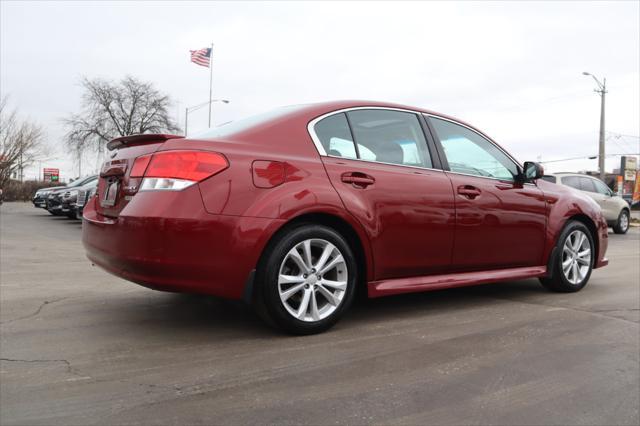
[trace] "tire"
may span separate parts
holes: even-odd
[[[582,289],[588,282],[594,265],[595,245],[590,231],[583,223],[576,221],[570,221],[564,228],[559,237],[553,255],[557,257],[551,262],[552,266],[551,276],[540,279],[541,284],[549,290],[557,292],[576,292]]]
[[[257,288],[254,299],[258,313],[269,323],[291,334],[304,335],[320,333],[332,327],[350,306],[354,297],[357,280],[357,264],[352,250],[342,235],[331,228],[321,225],[303,224],[286,231],[267,247],[265,255],[258,268],[256,278]]]
[[[617,234],[626,234],[629,228],[630,216],[629,211],[625,209],[620,212],[618,219],[616,223],[613,227],[614,232]]]

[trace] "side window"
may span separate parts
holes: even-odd
[[[556,177],[554,176],[549,175],[545,175],[541,177],[544,180],[552,183],[556,183]]]
[[[518,167],[513,161],[491,142],[477,133],[452,122],[431,117],[430,120],[433,125],[440,140],[450,167],[451,171],[471,175],[481,176],[513,181],[518,173]]]
[[[315,124],[314,129],[325,151],[328,155],[356,159],[357,157],[355,147],[347,121],[346,117],[344,113],[339,113],[325,118]]]
[[[563,184],[570,187],[581,190],[582,189],[580,183],[580,178],[576,176],[566,176],[561,178]]]
[[[603,182],[599,180],[593,180],[593,182],[595,186],[597,192],[604,195],[609,195],[612,193],[611,192],[607,185]]]
[[[580,188],[581,190],[594,193],[597,192],[595,187],[594,182],[591,178],[583,177],[579,177],[580,183]]]
[[[357,144],[361,159],[386,163],[431,168],[432,162],[427,149],[427,143],[417,115],[413,113],[380,109],[374,109],[368,110],[364,109],[347,112],[354,138]]]

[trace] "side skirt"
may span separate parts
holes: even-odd
[[[497,282],[515,280],[545,276],[547,272],[547,266],[537,266],[533,267],[526,267],[472,272],[438,275],[393,279],[368,282],[368,297],[373,298],[396,294],[427,291],[476,285]]]

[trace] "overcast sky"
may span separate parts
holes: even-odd
[[[81,76],[117,79],[129,74],[151,82],[174,99],[173,112],[184,125],[184,107],[208,101],[208,70],[189,62],[189,50],[213,44],[214,97],[231,99],[231,104],[214,104],[214,123],[221,123],[282,105],[341,99],[366,99],[399,102],[447,113],[471,123],[488,133],[520,160],[547,160],[596,155],[600,106],[593,79],[580,74],[585,70],[607,80],[607,130],[628,136],[610,136],[607,142],[608,153],[640,152],[640,2],[472,2],[450,3],[426,2],[228,2],[8,2],[0,2],[0,90],[21,113],[43,124],[56,159],[42,165],[61,168],[64,180],[77,173],[77,167],[64,148],[62,118],[80,109],[81,88],[77,85]],[[547,164],[551,171],[597,169],[597,159]],[[206,108],[189,116],[190,133],[206,128]],[[619,164],[619,156],[607,160],[608,170]],[[31,169],[25,177],[36,177],[37,168]]]

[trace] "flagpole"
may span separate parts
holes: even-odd
[[[209,115],[208,126],[210,129],[211,125],[211,120],[212,100],[212,64],[213,48],[214,44],[212,42],[211,44],[211,49],[209,57],[210,78],[210,82],[209,111]]]

